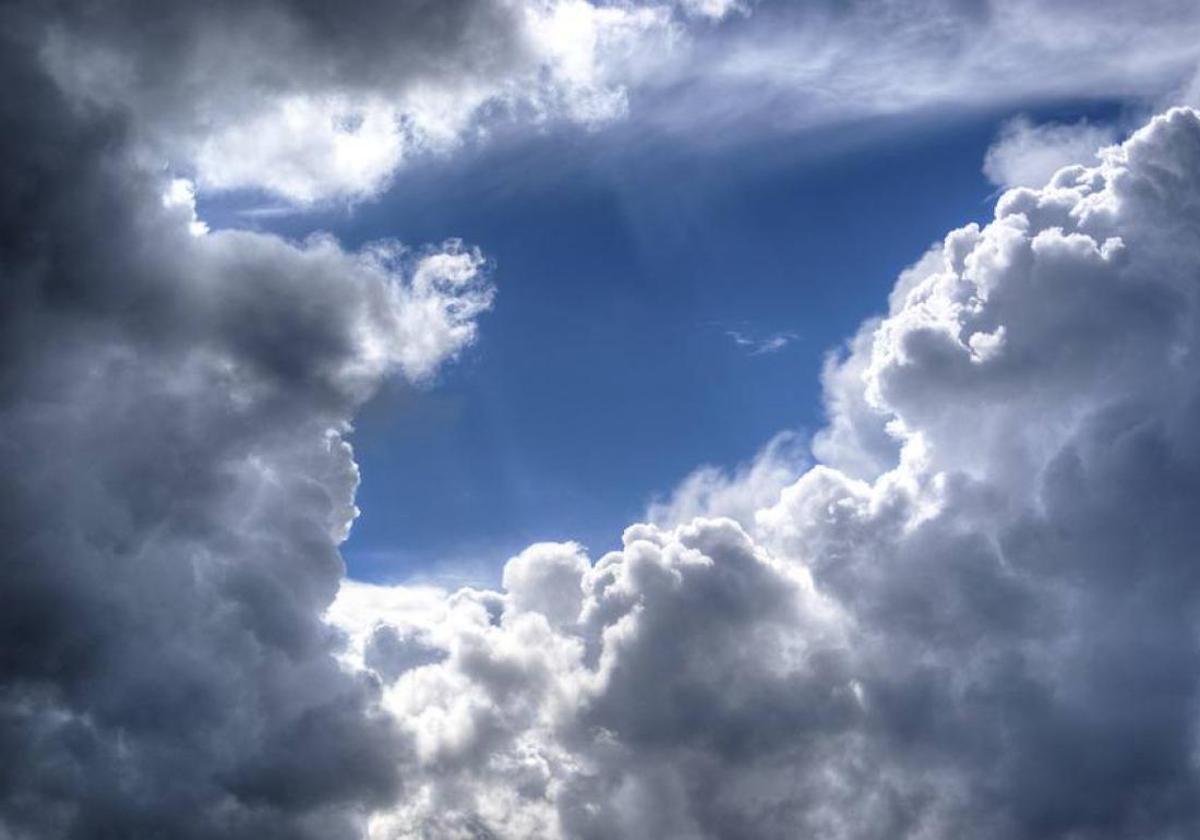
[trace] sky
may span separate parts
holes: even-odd
[[[1200,9],[1188,0],[815,0],[445,0],[441,2],[15,0],[0,9],[0,628],[0,840],[480,840],[1114,840],[1200,837],[1200,526]]]
[[[984,173],[985,154],[1007,121],[1032,115],[1041,123],[1111,123],[1120,116],[1120,103],[1084,101],[994,111],[931,124],[870,125],[835,129],[820,136],[765,140],[748,149],[694,150],[622,137],[620,147],[596,132],[561,130],[404,174],[388,192],[367,205],[254,220],[259,228],[297,239],[322,228],[352,246],[393,235],[430,243],[457,236],[479,246],[493,263],[500,303],[482,320],[482,340],[430,390],[386,386],[357,416],[353,441],[364,474],[356,498],[363,511],[342,550],[352,575],[366,580],[442,579],[495,585],[503,562],[532,541],[576,540],[599,554],[618,546],[620,531],[702,464],[735,470],[777,434],[811,435],[824,421],[819,375],[826,354],[836,351],[864,318],[879,314],[898,267],[913,262],[948,228],[968,220],[985,221],[997,187]],[[204,217],[236,227],[263,199],[253,195],[216,199]]]

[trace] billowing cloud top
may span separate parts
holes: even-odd
[[[1171,109],[1091,165],[1060,169],[1046,185],[1004,193],[991,224],[958,229],[899,279],[886,316],[866,325],[825,372],[830,421],[812,447],[819,462],[775,495],[781,464],[799,464],[781,442],[740,487],[706,476],[624,534],[623,549],[592,561],[576,544],[536,544],[509,561],[497,592],[345,583],[337,548],[353,520],[357,469],[344,436],[354,412],[386,375],[423,383],[476,339],[476,319],[493,303],[485,257],[460,242],[415,249],[384,241],[353,252],[320,235],[299,244],[247,231],[206,232],[192,205],[192,188],[256,187],[303,201],[376,190],[408,147],[461,136],[488,105],[605,119],[625,100],[607,74],[627,37],[747,12],[749,5],[692,1],[676,9],[574,2],[362,4],[279,3],[16,3],[1,11],[0,186],[0,481],[5,542],[0,600],[0,836],[7,838],[793,838],[1185,838],[1200,834],[1197,758],[1200,456],[1197,328],[1200,324],[1200,113]]]

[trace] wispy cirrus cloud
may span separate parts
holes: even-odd
[[[762,335],[755,335],[745,331],[731,329],[725,331],[725,335],[732,341],[734,345],[743,350],[749,355],[754,356],[772,354],[782,350],[800,338],[795,332],[779,332]]]
[[[971,111],[1068,98],[1128,99],[1153,108],[1190,101],[1188,91],[1200,65],[1200,9],[1186,0],[1155,0],[1134,6],[1120,1],[1040,3],[1035,0],[893,0],[801,3],[755,3],[749,16],[731,16],[721,28],[695,33],[685,49],[631,86],[632,118],[683,143],[716,144],[871,121],[935,119]]]

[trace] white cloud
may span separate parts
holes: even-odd
[[[791,332],[779,332],[758,336],[754,336],[739,330],[727,330],[725,335],[732,340],[735,345],[753,356],[770,354],[780,351],[799,338],[798,335]]]
[[[574,544],[536,546],[509,563],[502,590],[447,594],[440,611],[394,612],[382,620],[414,624],[445,657],[389,680],[384,702],[418,748],[403,763],[413,794],[373,817],[372,835],[626,837],[1025,838],[1189,835],[1196,829],[1193,713],[1200,694],[1192,619],[1200,592],[1192,561],[1200,542],[1192,511],[1200,500],[1196,354],[1200,113],[1178,109],[1156,119],[1093,167],[1062,168],[1044,189],[1015,189],[1000,198],[992,223],[955,230],[899,282],[888,316],[868,323],[826,374],[834,452],[850,463],[883,463],[863,481],[827,464],[812,467],[779,493],[772,450],[732,477],[702,470],[654,515],[663,524],[627,528],[621,549],[587,564]],[[893,441],[892,454],[860,431],[869,427]],[[727,512],[741,519],[690,518]]]
[[[731,15],[738,14],[747,14],[751,11],[749,3],[738,0],[678,0],[679,5],[686,14],[714,21],[718,21]]]
[[[380,190],[413,146],[423,138],[405,131],[401,113],[394,107],[381,102],[351,103],[340,97],[322,98],[294,95],[268,105],[261,111],[207,135],[199,142],[189,161],[205,188],[213,190],[259,188],[303,204],[338,195],[367,196]]]
[[[773,133],[790,134],[823,127],[858,124],[860,131],[883,131],[893,117],[927,118],[1065,98],[1126,98],[1159,104],[1192,77],[1200,60],[1200,9],[1186,0],[1157,0],[1135,5],[1115,0],[1047,4],[1029,0],[981,3],[970,0],[887,0],[883,2],[760,4],[745,19],[736,18],[711,33],[693,31],[693,40],[680,61],[645,77],[635,89],[633,117],[683,143],[728,144]]]
[[[189,232],[194,236],[200,236],[208,233],[208,226],[197,217],[196,207],[195,188],[193,183],[186,179],[177,178],[171,180],[162,194],[162,201],[165,208],[180,208],[187,215]]]
[[[807,448],[799,434],[786,432],[778,435],[759,451],[751,461],[729,472],[710,465],[700,467],[687,476],[666,498],[651,502],[646,513],[646,520],[666,529],[685,524],[698,517],[729,517],[742,522],[752,522],[755,511],[774,503],[783,488],[792,483],[808,462]]]
[[[1035,125],[1028,118],[1018,117],[1006,123],[986,154],[983,170],[991,182],[1003,188],[1044,186],[1060,168],[1080,163],[1091,164],[1096,163],[1098,151],[1115,143],[1117,138],[1115,129],[1110,126],[1093,124],[1083,121],[1071,124],[1052,123]]]
[[[504,567],[502,585],[515,610],[538,613],[543,616],[555,627],[571,625],[577,620],[583,599],[582,583],[590,565],[581,547],[575,544],[540,543],[533,545],[508,561]]]

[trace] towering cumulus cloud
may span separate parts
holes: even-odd
[[[347,583],[331,614],[357,641],[349,656],[384,682],[382,701],[401,732],[405,796],[371,819],[372,836],[654,838],[1184,838],[1200,832],[1197,758],[1200,456],[1197,328],[1200,320],[1200,114],[1176,109],[1154,120],[1096,166],[1063,168],[1044,189],[1014,189],[1000,198],[991,224],[958,229],[900,279],[886,317],[866,324],[826,375],[831,422],[814,447],[821,460],[750,521],[700,519],[672,528],[636,524],[624,534],[624,548],[590,563],[575,544],[536,545],[508,563],[501,592],[434,593]]]

